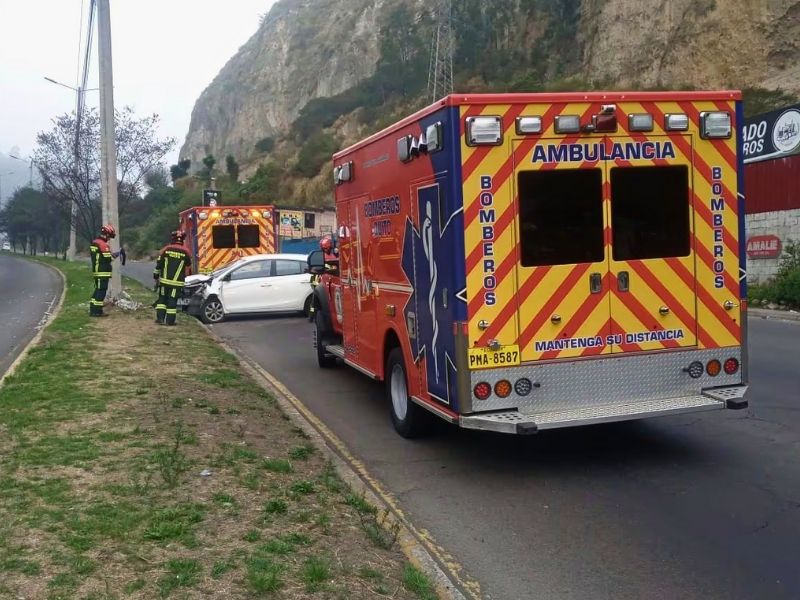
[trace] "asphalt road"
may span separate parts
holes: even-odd
[[[694,414],[627,423],[544,432],[527,439],[458,429],[442,424],[435,436],[415,442],[402,439],[392,431],[382,387],[344,366],[322,374],[315,365],[310,323],[296,318],[234,320],[215,326],[217,332],[284,382],[316,415],[322,419],[396,496],[417,527],[427,529],[480,583],[484,597],[503,600],[542,599],[800,599],[800,324],[756,319],[750,321],[751,379],[750,410]]]
[[[37,331],[37,327],[50,307],[54,305],[60,295],[62,283],[58,275],[45,266],[3,253],[0,257],[0,321],[0,377],[6,371]]]

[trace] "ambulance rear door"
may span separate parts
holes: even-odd
[[[642,351],[697,346],[697,320],[693,209],[692,156],[682,153],[681,148],[692,149],[691,136],[685,136],[685,144],[676,144],[670,137],[653,135],[632,137],[622,136],[606,137],[606,153],[609,158],[605,163],[610,231],[610,285],[612,353]]]

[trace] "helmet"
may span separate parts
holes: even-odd
[[[106,224],[101,227],[100,231],[101,235],[105,235],[109,238],[116,238],[116,233],[114,228],[111,224]]]
[[[320,240],[320,247],[325,254],[330,254],[333,248],[333,241],[332,237],[328,235],[324,237]]]
[[[184,232],[180,230],[176,230],[176,231],[171,232],[171,239],[173,242],[182,243],[185,241],[186,236],[185,232]]]

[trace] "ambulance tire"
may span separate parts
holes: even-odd
[[[389,404],[391,417],[394,428],[402,437],[410,439],[423,436],[429,432],[433,421],[433,415],[410,399],[408,392],[408,380],[407,373],[404,363],[402,350],[398,347],[393,349],[389,354],[386,366],[385,377],[386,393]]]
[[[318,308],[315,314],[316,344],[316,351],[319,368],[334,368],[337,364],[336,357],[326,352],[325,347],[327,344],[327,337],[324,325],[324,318],[320,310]]]

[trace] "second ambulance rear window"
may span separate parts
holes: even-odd
[[[216,225],[212,227],[212,241],[214,249],[231,248],[235,248],[235,227],[231,225]]]
[[[238,225],[238,244],[240,248],[256,248],[260,246],[259,233],[259,225]]]
[[[519,199],[521,242],[521,264],[526,267],[597,262],[604,260],[602,184],[602,171],[598,169],[525,171],[519,174]]]

